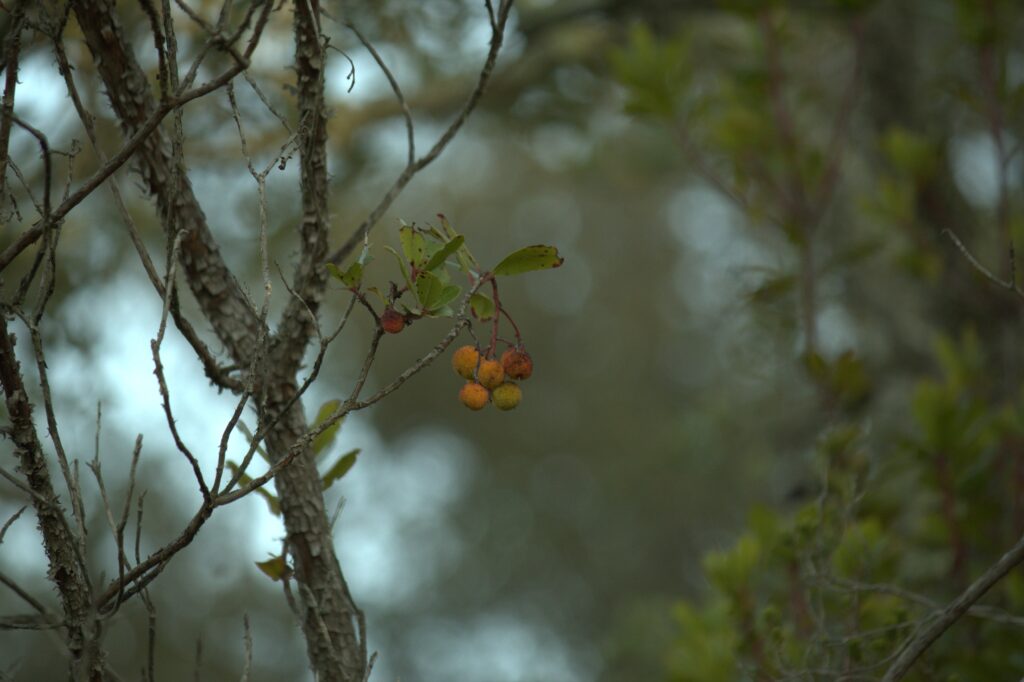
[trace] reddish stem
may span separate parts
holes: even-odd
[[[500,321],[500,317],[502,313],[502,309],[499,296],[498,287],[496,279],[492,276],[490,279],[493,300],[495,307],[494,320],[492,326],[492,331],[490,345],[487,353],[487,357],[493,357],[496,351]]]
[[[511,325],[514,331],[515,337],[515,345],[518,349],[522,347],[522,340],[520,331],[517,325],[511,316],[503,307],[500,311],[504,315]]]

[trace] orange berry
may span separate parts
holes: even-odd
[[[519,386],[515,383],[509,382],[505,382],[495,388],[492,392],[491,399],[495,406],[500,410],[505,411],[513,409],[520,403],[522,396],[522,392]]]
[[[452,358],[452,365],[455,372],[466,379],[472,379],[476,371],[480,355],[478,351],[474,346],[468,345],[464,345],[456,350]]]
[[[402,331],[405,325],[405,319],[402,314],[388,306],[384,311],[380,319],[381,326],[385,332],[392,334],[396,334]]]
[[[504,380],[504,371],[501,364],[495,360],[488,359],[481,362],[477,374],[477,379],[486,389],[492,389],[501,384]]]
[[[512,348],[508,348],[503,354],[501,358],[501,362],[506,375],[513,379],[522,380],[528,379],[532,375],[533,369],[533,364],[532,359],[527,352]]]
[[[477,411],[483,408],[487,404],[489,396],[488,390],[480,384],[476,382],[470,381],[463,386],[459,393],[460,401],[467,407],[472,410]]]

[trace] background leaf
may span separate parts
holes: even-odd
[[[508,276],[543,269],[557,268],[563,264],[564,258],[560,257],[556,247],[542,245],[535,245],[520,249],[506,256],[493,270],[493,275]]]
[[[328,470],[322,477],[322,485],[325,490],[343,477],[354,465],[361,450],[357,448],[350,451],[341,456]]]

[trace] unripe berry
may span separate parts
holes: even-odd
[[[381,326],[385,332],[392,334],[396,334],[402,331],[405,325],[405,319],[402,314],[388,306],[384,311],[380,319]]]
[[[463,386],[459,393],[460,401],[467,407],[472,410],[477,411],[481,409],[487,404],[489,395],[487,389],[477,382],[470,381]]]
[[[493,389],[499,385],[504,381],[504,371],[501,364],[495,360],[483,360],[480,364],[477,375],[477,379],[486,389]]]
[[[500,410],[506,411],[513,409],[520,403],[522,396],[522,391],[516,383],[506,382],[498,386],[492,391],[491,398],[495,406]]]
[[[501,361],[505,374],[512,379],[523,380],[527,379],[532,375],[533,369],[533,364],[532,359],[528,353],[513,348],[509,348],[502,354]]]
[[[469,345],[465,345],[456,350],[452,358],[452,365],[454,370],[461,376],[466,379],[473,379],[478,363],[480,354],[474,346]]]

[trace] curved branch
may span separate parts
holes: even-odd
[[[912,636],[899,647],[899,654],[882,678],[882,682],[896,682],[902,679],[922,654],[944,633],[962,617],[998,582],[1017,566],[1024,562],[1024,538],[1022,538],[994,564],[969,586],[953,601],[934,617],[933,622]]]
[[[489,82],[503,42],[505,27],[514,0],[502,0],[496,14],[496,21],[492,23],[492,32],[489,50],[475,87],[459,113],[426,154],[415,161],[409,162],[378,204],[363,222],[336,251],[329,256],[328,262],[339,264],[362,242],[408,183],[416,174],[438,158],[459,131],[479,102],[484,93]]]

